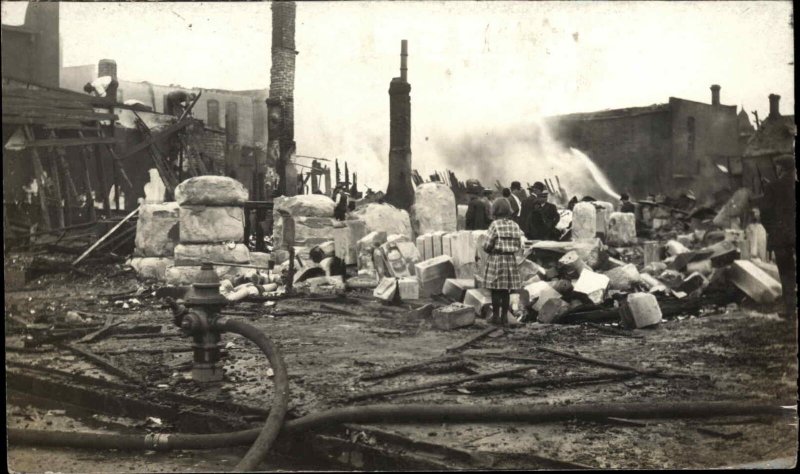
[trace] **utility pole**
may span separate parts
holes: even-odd
[[[297,191],[295,186],[287,186],[286,166],[295,148],[293,120],[294,116],[293,95],[296,57],[298,53],[295,49],[295,24],[296,4],[292,1],[272,2],[272,32],[270,85],[269,96],[267,100],[268,112],[268,139],[267,154],[276,165],[276,171],[279,179],[278,188],[278,195],[295,195]]]

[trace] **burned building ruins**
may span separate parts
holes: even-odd
[[[3,21],[14,12],[19,24],[2,26],[2,88],[5,364],[7,465],[12,472],[310,472],[792,468],[798,453],[795,154],[796,128],[792,93],[779,72],[789,60],[774,47],[793,30],[777,21],[792,8],[779,2],[715,3],[689,9],[669,2],[602,15],[602,2],[455,5],[451,2],[281,3],[3,2]],[[743,77],[763,63],[765,85],[731,81],[727,101],[770,112],[762,115],[722,103],[721,86],[712,84],[709,104],[676,98],[658,104],[549,117],[544,124],[529,112],[555,104],[557,112],[599,97],[622,105],[637,97],[663,97],[689,86],[675,82],[690,65],[703,66],[691,77]],[[420,45],[414,63],[414,137],[412,133],[408,42]],[[755,36],[740,18],[757,13],[775,22]],[[703,48],[680,48],[680,40],[704,38]],[[400,42],[400,75],[384,82],[395,67]],[[669,27],[654,34],[652,19]]]

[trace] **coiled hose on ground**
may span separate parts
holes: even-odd
[[[254,327],[246,323],[227,318],[222,318],[215,323],[215,327],[221,332],[229,332],[238,334],[248,339],[258,346],[268,359],[274,374],[274,390],[273,403],[264,426],[259,432],[252,446],[234,469],[238,471],[248,471],[255,470],[257,466],[264,458],[281,430],[289,401],[289,385],[286,365],[280,352],[273,342],[260,331]]]
[[[636,403],[568,405],[564,406],[538,405],[499,406],[495,405],[428,405],[420,404],[398,405],[366,405],[328,410],[289,421],[283,425],[282,434],[295,433],[347,422],[400,423],[442,423],[509,422],[544,423],[574,419],[592,421],[601,421],[611,417],[636,419],[703,418],[727,416],[790,416],[796,414],[796,407],[785,408],[779,405],[760,402],[679,402],[675,403]],[[243,445],[259,439],[266,429],[254,429],[218,434],[185,434],[125,435],[8,429],[9,444],[22,444],[97,449],[146,450],[203,449]],[[249,453],[256,449],[255,443]]]

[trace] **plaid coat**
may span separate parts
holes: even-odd
[[[485,287],[491,289],[518,289],[522,283],[516,260],[515,253],[521,249],[522,231],[514,221],[506,218],[494,220],[489,227],[486,241],[483,246],[488,255],[484,275]]]

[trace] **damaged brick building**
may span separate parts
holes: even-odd
[[[718,191],[731,187],[728,177],[717,165],[721,165],[730,170],[734,176],[740,175],[742,150],[739,139],[739,123],[736,106],[721,105],[719,85],[711,85],[711,104],[670,97],[668,102],[654,105],[548,117],[548,123],[559,141],[584,152],[604,171],[617,189],[642,200],[649,193],[673,194],[691,189],[700,201],[710,198]]]

